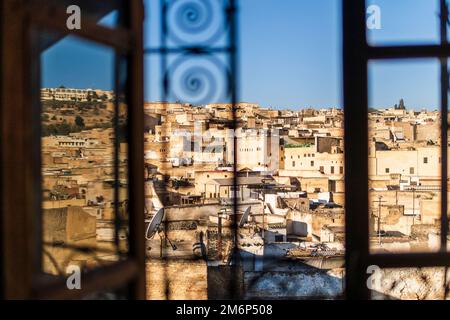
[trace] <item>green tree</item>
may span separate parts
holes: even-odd
[[[76,116],[75,121],[76,126],[81,127],[79,128],[83,128],[85,127],[85,123],[83,118],[80,116]]]

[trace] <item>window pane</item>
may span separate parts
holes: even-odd
[[[440,181],[441,177],[440,162],[441,157],[439,97],[439,61],[431,59],[425,60],[374,61],[369,64],[369,208],[370,251],[375,252],[422,252],[439,250],[440,216]]]
[[[367,38],[368,43],[372,45],[395,45],[418,44],[435,44],[439,43],[439,0],[398,0],[394,1],[388,0],[366,0],[367,12],[366,11]]]
[[[147,299],[206,299],[212,295],[213,288],[221,286],[225,295],[230,296],[231,278],[223,275],[233,273],[231,265],[235,231],[231,226],[233,215],[233,200],[237,193],[233,188],[233,158],[234,154],[232,124],[229,56],[225,53],[192,54],[179,52],[161,55],[150,50],[145,59],[145,71],[146,89],[144,146],[145,150],[146,177],[145,188],[146,195],[147,281]],[[203,45],[207,47],[225,45],[224,39],[228,34],[224,26],[216,26],[216,19],[224,19],[226,1],[163,1],[167,7],[167,22],[171,31],[161,36],[158,21],[150,18],[162,19],[160,1],[146,1],[147,25],[145,38],[147,47],[155,48],[159,46],[161,37],[174,50],[183,46],[194,46]],[[217,272],[215,277],[210,278],[210,268],[217,270],[219,265],[223,273]],[[161,221],[159,227],[153,227],[152,221]],[[216,286],[212,285],[210,281],[218,281]],[[215,36],[218,29],[219,40]]]
[[[117,27],[119,24],[119,11],[115,10],[115,11],[110,12],[103,16],[102,16],[98,22],[99,25],[111,28]]]
[[[159,1],[148,0],[145,10],[151,18],[146,22],[146,47],[150,49],[146,57],[146,105],[145,160],[147,165],[146,202],[149,223],[164,206],[164,220],[160,232],[149,237],[147,255],[148,299],[217,299],[238,296],[246,298],[335,298],[343,293],[344,216],[343,112],[340,108],[339,83],[339,2],[326,0],[316,4],[289,0],[280,6],[277,1],[239,1],[239,28],[241,77],[239,90],[242,102],[236,104],[237,130],[232,130],[232,107],[228,89],[229,56],[222,51],[205,54],[184,55],[172,51],[166,54],[153,50],[164,43],[173,50],[186,46],[199,46],[206,50],[227,45],[227,28],[217,37],[215,32],[222,21],[216,4],[225,5],[227,1],[210,1],[211,7],[200,1],[166,1],[168,33],[161,38],[158,20]],[[237,269],[230,267],[235,246],[240,264]],[[233,200],[238,202],[237,212],[233,212]],[[236,182],[233,178],[233,164],[237,172]],[[234,151],[234,137],[237,145]]]
[[[127,198],[126,141],[121,128],[126,125],[126,105],[122,91],[116,96],[115,87],[115,52],[110,48],[70,36],[52,43],[41,53],[41,114],[42,210],[43,272],[66,275],[66,268],[75,265],[89,270],[124,258],[127,251],[127,219],[126,208]],[[48,39],[48,34],[42,34],[43,43]],[[116,162],[115,154],[120,156]],[[124,69],[116,69],[120,73]]]
[[[338,297],[343,293],[344,259],[344,190],[343,115],[340,94],[340,1],[285,1],[281,4],[276,1],[248,1],[240,2],[242,99],[253,103],[243,107],[238,116],[243,119],[242,128],[238,128],[238,173],[249,182],[250,197],[261,203],[262,209],[252,207],[249,223],[239,230],[241,255],[245,262],[244,276],[245,298],[295,299],[322,298],[328,299]],[[253,175],[261,177],[261,181],[251,181]],[[258,239],[263,246],[258,249],[258,244],[254,239]],[[255,225],[258,232],[253,231]]]

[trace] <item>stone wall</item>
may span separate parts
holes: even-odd
[[[321,270],[313,268],[292,271],[234,272],[228,267],[208,267],[204,260],[153,260],[146,263],[147,273],[147,299],[156,300],[199,300],[232,298],[229,294],[229,288],[236,288],[238,296],[242,294],[244,299],[305,299],[322,298],[329,299],[338,298],[343,294],[345,269],[339,268],[328,270]],[[379,269],[368,276],[372,299],[435,300],[444,299],[444,278],[445,268],[434,267],[432,268],[419,268]],[[230,281],[234,276],[237,280],[232,287]]]
[[[207,266],[205,261],[201,260],[182,260],[178,259],[162,260],[152,259],[146,263],[146,287],[148,300],[205,300],[208,298],[207,289]]]
[[[67,266],[71,264],[80,265],[86,265],[89,261],[93,259],[95,254],[87,252],[78,251],[65,248],[64,245],[86,246],[95,248],[97,246],[96,235],[96,218],[92,216],[80,207],[71,207],[52,209],[44,209],[42,219],[42,235],[44,244],[43,265],[44,272],[52,274],[57,274],[61,272],[65,272]]]
[[[413,268],[385,269],[376,271],[370,276],[369,281],[372,286],[372,299],[391,299],[414,300],[437,300],[444,299],[444,280],[445,268],[439,267],[431,267],[429,268]],[[447,269],[447,280],[449,274]]]

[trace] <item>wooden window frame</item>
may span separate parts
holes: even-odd
[[[447,59],[450,54],[450,46],[447,39],[447,32],[448,10],[444,0],[435,0],[440,2],[440,35],[441,43],[436,45],[371,46],[367,43],[366,34],[366,4],[364,0],[343,0],[342,4],[343,22],[343,80],[345,135],[345,203],[346,261],[345,294],[347,299],[370,299],[370,293],[366,283],[368,277],[367,266],[374,265],[383,268],[446,266],[450,265],[450,255],[447,251],[448,220],[447,213],[447,143],[441,143],[441,228],[440,251],[432,253],[373,254],[369,252],[368,187],[368,163],[368,64],[369,60],[388,59],[425,58],[440,58],[441,64],[441,119],[447,119],[448,111],[448,89],[449,85],[447,65]],[[446,120],[441,122],[441,141],[448,141],[447,136],[448,124]]]
[[[81,298],[91,293],[126,288],[126,298],[145,299],[144,193],[143,124],[143,6],[142,0],[104,0],[100,1],[74,0],[69,3],[53,1],[31,0],[0,0],[1,44],[1,71],[0,86],[1,108],[0,113],[2,138],[0,146],[1,152],[1,199],[0,242],[2,254],[0,266],[1,270],[0,295],[4,299]],[[108,46],[125,57],[127,65],[126,95],[128,99],[128,124],[127,128],[128,144],[129,194],[129,247],[127,259],[82,275],[82,290],[67,290],[65,278],[44,275],[38,271],[41,267],[40,255],[41,247],[40,195],[41,185],[40,148],[40,58],[35,28],[45,29],[63,36],[72,35]],[[81,30],[70,31],[66,27],[66,7],[70,4],[79,5],[84,12],[105,14],[115,10],[124,10],[124,25],[111,28],[99,25],[95,19],[83,16]]]

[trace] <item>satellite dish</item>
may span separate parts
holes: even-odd
[[[149,223],[147,227],[146,234],[146,239],[149,240],[154,236],[158,229],[161,223],[164,216],[164,209],[162,208],[157,211],[157,212],[153,217]]]
[[[250,205],[245,211],[239,223],[239,227],[243,227],[245,223],[249,222],[248,221],[248,217],[250,213],[251,207]]]

